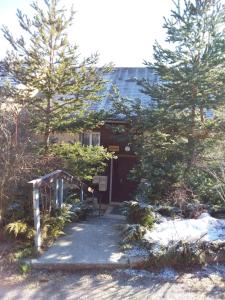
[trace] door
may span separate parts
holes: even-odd
[[[122,157],[118,157],[118,159],[113,160],[113,170],[112,191],[112,201],[115,202],[120,202],[124,201],[131,200],[135,191],[137,187],[137,183],[133,181],[128,180],[129,171],[132,169],[136,161],[136,157],[130,156],[124,156]]]

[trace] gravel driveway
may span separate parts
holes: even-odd
[[[4,276],[0,274],[0,299],[22,300],[33,299],[37,300],[40,299],[58,299],[62,300],[67,299],[87,299],[91,300],[98,299],[138,299],[142,300],[147,299],[171,299],[175,300],[196,299],[225,299],[225,267],[221,266],[211,266],[201,270],[184,273],[178,273],[172,269],[164,269],[159,272],[153,272],[141,270],[132,270],[96,271],[78,271],[74,273],[34,271],[26,278],[16,275]]]

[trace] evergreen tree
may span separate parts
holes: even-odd
[[[147,83],[143,83],[143,87],[156,103],[157,110],[162,115],[162,119],[167,131],[171,135],[173,134],[184,137],[187,141],[187,149],[189,150],[188,161],[191,164],[195,157],[199,140],[206,138],[209,134],[209,126],[210,120],[206,118],[212,111],[219,108],[224,102],[225,91],[224,87],[225,77],[225,38],[224,31],[225,19],[224,8],[218,0],[189,0],[185,1],[177,1],[175,8],[171,15],[171,19],[165,19],[164,27],[167,31],[167,37],[166,41],[173,46],[166,49],[156,43],[154,47],[154,55],[155,63],[146,63],[160,78],[160,82],[155,85]]]
[[[171,13],[171,17],[165,20],[164,27],[167,32],[166,40],[169,44],[168,48],[164,48],[157,43],[154,46],[154,63],[145,62],[161,79],[155,84],[144,82],[140,83],[153,100],[155,109],[148,111],[146,119],[148,123],[147,130],[151,133],[144,143],[144,149],[151,154],[143,159],[148,161],[144,165],[150,165],[153,172],[159,174],[161,186],[156,186],[159,190],[163,185],[168,191],[169,185],[180,183],[190,186],[190,170],[201,160],[205,149],[217,139],[214,128],[216,120],[210,116],[215,110],[224,105],[225,90],[224,86],[225,80],[225,38],[224,31],[225,19],[224,8],[219,0],[186,0],[174,2],[176,7]]]
[[[184,185],[188,188],[199,185],[196,181],[196,177],[190,179],[190,172],[197,172],[197,168],[193,171],[203,156],[205,149],[214,143],[218,137],[216,133],[216,120],[213,116],[216,110],[224,106],[225,92],[225,20],[224,7],[219,0],[185,0],[181,1],[174,1],[174,7],[169,18],[164,20],[164,27],[167,33],[166,41],[168,46],[164,48],[156,42],[154,46],[154,62],[144,62],[155,73],[158,79],[153,83],[143,79],[140,83],[143,91],[151,97],[151,104],[149,108],[143,110],[136,103],[133,107],[137,114],[126,112],[133,125],[133,129],[131,133],[136,150],[140,157],[139,164],[136,170],[136,176],[149,179],[150,183],[150,194],[159,197],[168,193],[173,185]],[[200,180],[204,177],[201,173]]]
[[[36,129],[44,134],[44,144],[47,149],[48,146],[50,133],[59,127],[64,129],[72,123],[79,127],[78,120],[81,120],[84,127],[84,117],[88,120],[89,127],[100,120],[95,120],[93,112],[89,107],[101,99],[100,93],[104,88],[104,81],[103,77],[104,73],[109,71],[110,66],[105,66],[101,68],[96,68],[96,64],[98,60],[98,55],[96,54],[82,60],[79,57],[77,46],[71,45],[67,32],[74,19],[74,11],[72,7],[70,13],[64,8],[59,7],[59,0],[44,0],[42,5],[35,1],[31,5],[34,11],[34,15],[32,19],[19,10],[17,12],[18,21],[25,34],[18,39],[14,38],[8,29],[4,25],[2,29],[5,37],[13,47],[12,51],[7,53],[3,63],[6,72],[16,80],[18,85],[11,88],[10,92],[12,97],[19,103],[23,105],[29,110]]]

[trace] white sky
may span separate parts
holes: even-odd
[[[151,60],[152,56],[152,47],[156,38],[159,42],[163,42],[165,37],[162,27],[163,21],[163,16],[169,16],[172,5],[172,0],[61,0],[62,4],[69,8],[73,2],[76,13],[73,27],[70,34],[71,41],[76,43],[82,56],[87,56],[97,51],[100,53],[100,64],[112,62],[117,66],[142,66],[144,60]],[[24,12],[30,14],[31,10],[29,6],[30,0],[0,0],[0,24],[7,25],[14,34],[18,35],[20,31],[17,21],[16,14],[16,9],[19,8]],[[2,58],[9,45],[0,32],[0,58]],[[42,0],[37,1],[42,3]]]

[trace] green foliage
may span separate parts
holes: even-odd
[[[184,141],[175,141],[169,134],[165,134],[155,131],[157,132],[146,133],[141,143],[142,147],[137,144],[137,152],[140,157],[139,163],[138,163],[136,168],[132,175],[136,178],[144,178],[151,184],[149,184],[147,193],[151,194],[151,198],[156,200],[167,194],[170,187],[174,184],[178,182],[182,176],[184,172],[184,167],[181,162],[183,158],[183,145]]]
[[[164,27],[167,33],[167,44],[164,48],[156,42],[154,46],[154,62],[146,62],[146,66],[150,68],[155,75],[157,80],[142,80],[138,82],[142,89],[149,97],[150,106],[142,108],[140,101],[128,101],[119,97],[115,103],[115,110],[118,112],[122,111],[131,124],[130,135],[134,149],[140,159],[132,174],[136,180],[145,179],[149,182],[144,198],[153,203],[157,201],[166,201],[174,196],[183,195],[181,202],[191,201],[218,202],[218,193],[214,193],[215,179],[210,172],[205,172],[201,166],[207,164],[206,153],[215,151],[214,146],[217,141],[224,139],[224,106],[225,88],[224,84],[225,72],[225,37],[224,32],[225,18],[224,7],[219,0],[212,1],[190,0],[184,1],[174,1],[174,7],[169,18],[165,18]],[[139,188],[139,193],[143,193]]]
[[[23,234],[27,232],[27,224],[21,221],[19,221],[11,223],[6,226],[6,230],[10,233],[13,233],[17,238],[17,235],[22,233]]]
[[[42,218],[42,228],[43,238],[49,238],[54,239],[58,237],[59,236],[64,234],[63,230],[66,224],[70,223],[74,214],[70,209],[72,207],[69,205],[64,204],[60,209],[55,210],[53,214],[51,215],[44,215]]]
[[[5,230],[10,233],[12,233],[16,238],[19,234],[19,236],[24,238],[31,239],[34,237],[34,229],[29,226],[28,225],[24,220],[20,220],[13,222],[6,225]]]
[[[205,203],[209,203],[213,205],[214,204],[222,202],[220,201],[218,193],[216,193],[214,188],[215,186],[215,181],[213,177],[209,174],[203,170],[199,168],[191,168],[187,174],[186,175],[186,181],[188,185],[192,187],[193,192],[198,198],[201,202]]]
[[[143,226],[139,224],[128,224],[122,231],[122,243],[125,245],[130,242],[140,241],[146,232],[146,227]]]
[[[72,123],[79,127],[79,120],[86,124],[85,118],[91,127],[95,124],[99,124],[99,119],[96,121],[89,107],[101,99],[100,93],[104,88],[105,81],[102,76],[112,68],[108,65],[101,68],[95,68],[98,61],[97,53],[81,60],[76,45],[72,45],[69,40],[68,33],[74,19],[74,12],[73,8],[67,9],[60,7],[59,0],[52,0],[48,1],[42,1],[43,5],[36,1],[31,4],[34,13],[31,19],[20,10],[17,11],[17,16],[20,26],[25,35],[18,38],[14,38],[8,29],[4,25],[2,29],[4,36],[8,41],[12,47],[12,51],[8,52],[3,62],[5,72],[23,85],[23,89],[17,86],[9,88],[8,94],[20,104],[25,105],[29,111],[35,130],[44,134],[44,145],[48,147],[50,132],[58,129],[61,125],[64,129]]]
[[[173,217],[175,215],[174,212],[174,207],[166,205],[162,205],[164,206],[160,206],[157,210],[157,212],[163,216],[168,217]]]
[[[75,190],[74,192],[69,195],[68,196],[65,200],[64,202],[67,204],[74,205],[79,205],[80,203],[80,192],[79,190]]]
[[[19,266],[20,273],[23,275],[27,275],[31,270],[31,265],[29,264],[23,263],[22,262]]]
[[[65,163],[64,165],[64,169],[68,170],[71,174],[75,174],[80,180],[91,180],[93,176],[97,174],[101,174],[105,170],[107,163],[105,162],[112,157],[112,154],[107,152],[108,151],[101,146],[83,146],[79,143],[69,144],[64,143],[59,145],[53,145],[50,150],[53,154],[63,159]]]
[[[131,242],[126,242],[123,240],[120,245],[122,251],[124,251],[131,250],[133,247],[132,242],[130,243]]]
[[[140,205],[140,203],[133,201],[129,201],[131,202],[125,202],[124,205],[124,213],[125,213],[127,217],[127,221],[132,224],[138,224],[149,229],[152,228],[152,227],[154,223],[154,216],[153,216],[151,208],[147,207],[149,206],[144,206]]]
[[[33,257],[37,255],[37,252],[35,247],[25,243],[18,247],[17,247],[9,254],[8,258],[10,262],[16,262],[20,261],[24,259]]]
[[[182,267],[198,266],[196,265],[201,266],[206,264],[206,262],[207,250],[198,243],[192,244],[187,242],[183,242],[181,241],[175,245],[170,246],[166,247],[162,247],[158,248],[157,245],[155,249],[150,250],[150,252],[152,256],[152,261],[157,267],[168,266],[174,266],[184,268]]]
[[[212,205],[210,209],[210,215],[213,217],[218,218],[225,219],[225,211],[224,202],[220,205]]]

